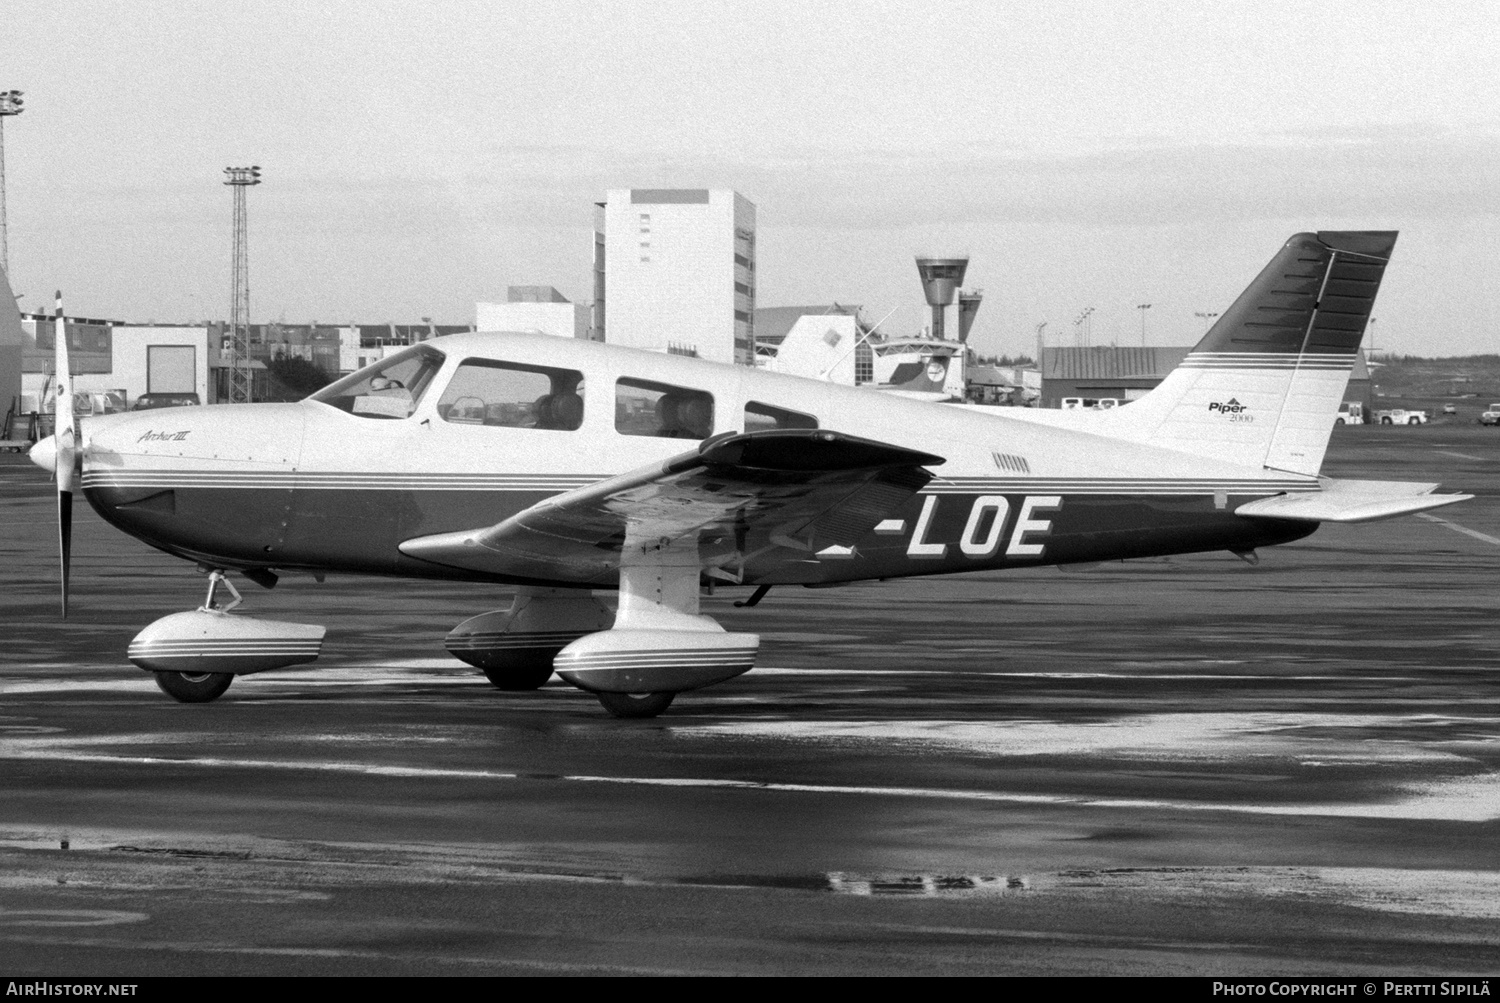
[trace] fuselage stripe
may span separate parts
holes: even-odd
[[[594,481],[519,484],[493,480],[475,481],[457,477],[432,479],[420,484],[396,481],[347,483],[328,481],[312,483],[297,480],[296,474],[253,474],[150,471],[146,472],[85,473],[82,483],[85,488],[139,489],[144,488],[177,489],[294,490],[404,490],[565,491]],[[1317,480],[1243,480],[1136,478],[1035,477],[937,477],[929,484],[924,493],[960,491],[1038,493],[1055,492],[1089,494],[1273,494],[1286,491],[1317,490]]]

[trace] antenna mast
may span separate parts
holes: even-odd
[[[3,126],[5,118],[21,114],[23,110],[23,92],[18,90],[0,91],[0,267],[9,277],[8,252],[8,231],[6,209]]]
[[[246,187],[261,184],[259,166],[225,168],[228,178],[224,183],[233,188],[233,232],[232,297],[229,338],[229,372],[228,389],[229,403],[249,403],[252,399],[252,377],[250,365],[249,320],[248,243],[246,201]]]

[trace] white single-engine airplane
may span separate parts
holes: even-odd
[[[534,334],[459,334],[415,345],[293,403],[154,410],[92,419],[79,429],[68,392],[58,391],[57,435],[37,444],[31,458],[57,473],[65,616],[71,494],[79,483],[90,504],[113,525],[212,572],[205,606],[148,625],[131,644],[127,657],[187,703],[224,693],[234,676],[306,662],[318,657],[323,627],[256,619],[229,612],[239,598],[223,576],[232,570],[269,587],[281,572],[344,572],[498,583],[518,587],[512,607],[463,621],[447,636],[446,647],[505,690],[536,689],[553,674],[595,694],[612,714],[656,716],[676,693],[715,684],[751,669],[758,636],[728,632],[699,612],[705,583],[753,587],[752,606],[771,588],[1224,550],[1252,559],[1256,549],[1310,535],[1321,521],[1363,521],[1422,511],[1471,497],[1432,494],[1437,485],[1321,479],[1319,469],[1395,236],[1393,231],[1301,233],[1291,238],[1181,364],[1145,398],[1107,412],[995,409],[904,400],[864,390],[743,368]],[[589,590],[618,589],[618,610],[612,614]],[[59,382],[67,383],[66,338],[57,338]],[[219,606],[215,591],[225,585],[236,601]]]

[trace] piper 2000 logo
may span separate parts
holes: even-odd
[[[1243,405],[1234,398],[1230,398],[1227,402],[1213,402],[1208,405],[1208,411],[1230,416],[1230,421],[1239,422],[1253,422],[1255,418],[1247,413],[1249,409],[1247,405]]]

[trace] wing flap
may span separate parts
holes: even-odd
[[[721,436],[704,442],[698,449],[549,498],[493,526],[408,540],[400,548],[407,556],[464,569],[531,578],[600,581],[616,572],[627,530],[673,540],[700,531],[721,559],[744,562],[748,553],[784,548],[805,560],[808,552],[831,546],[850,546],[930,481],[932,474],[923,467],[944,463],[942,457],[825,430],[778,430]]]
[[[1235,510],[1239,516],[1318,522],[1356,523],[1400,516],[1436,508],[1473,498],[1467,494],[1431,494],[1440,485],[1419,483],[1325,479],[1320,490],[1274,496],[1246,503]]]

